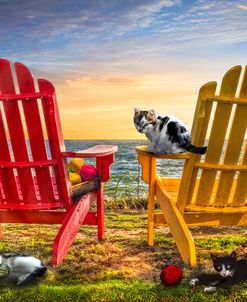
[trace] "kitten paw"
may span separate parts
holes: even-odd
[[[198,278],[194,278],[189,281],[190,286],[194,286],[192,287],[196,286],[196,285],[199,281],[199,279]]]
[[[213,286],[209,287],[206,287],[204,290],[204,292],[210,293],[215,292],[217,288]]]

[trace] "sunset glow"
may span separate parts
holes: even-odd
[[[133,125],[133,112],[135,106],[145,109],[155,108],[161,115],[171,114],[180,117],[190,128],[199,89],[206,82],[215,80],[219,82],[225,72],[234,65],[247,65],[247,1],[220,1],[149,0],[65,1],[14,1],[0,1],[0,23],[1,43],[0,47],[1,57],[13,61],[20,61],[30,68],[35,78],[45,78],[51,81],[56,88],[64,136],[67,139],[143,139],[142,135],[137,133]]]

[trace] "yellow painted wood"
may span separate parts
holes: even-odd
[[[175,178],[174,179],[168,178],[161,178],[162,183],[166,190],[173,198],[176,202],[177,198],[179,189],[179,184],[180,186],[181,179]],[[199,182],[199,178],[197,178],[195,183],[194,190],[194,194],[192,199],[191,202],[186,205],[186,210],[190,205],[194,205],[195,203],[196,195],[198,190]],[[213,190],[211,195],[209,204],[212,205],[213,202],[215,197],[218,186],[219,179],[216,179],[214,185]],[[233,185],[233,190],[231,193],[230,197],[232,197],[235,190],[237,180],[235,179],[234,178]]]
[[[224,103],[233,104],[237,104],[241,105],[242,104],[246,104],[247,101],[247,97],[229,97],[219,96],[215,96],[211,98],[208,98],[204,101],[210,101],[212,102],[217,101],[217,103]]]
[[[151,157],[167,159],[186,159],[191,157],[191,155],[190,153],[186,153],[170,154],[154,155],[156,154],[147,151],[147,146],[137,146],[135,149],[135,151],[139,154],[141,154],[147,157]]]
[[[182,258],[185,263],[192,266],[196,265],[196,252],[195,248],[194,241],[183,218],[174,201],[165,190],[159,177],[156,177],[156,195],[161,209],[166,220],[170,230],[176,243],[178,249]]]
[[[138,154],[138,162],[142,167],[142,178],[145,183],[149,184],[150,182],[150,176],[151,164],[150,157],[142,154]]]
[[[247,172],[240,172],[238,176],[238,178],[236,188],[232,202],[232,205],[237,206],[241,206],[245,204],[246,204],[247,192]],[[241,87],[239,96],[243,98],[247,98],[247,66],[246,66]],[[247,143],[246,143],[241,164],[246,165],[247,163]]]
[[[150,160],[150,181],[149,185],[148,202],[148,235],[147,242],[149,246],[153,246],[154,244],[154,205],[155,203],[154,199],[155,193],[155,187],[156,167],[156,159],[152,157]]]
[[[233,104],[218,103],[217,105],[209,140],[208,146],[205,158],[205,163],[212,163],[216,164],[219,163],[220,158],[230,117],[231,112]],[[202,173],[198,191],[196,203],[199,205],[206,206],[208,205],[213,188],[215,180],[216,175],[216,171],[203,170]],[[238,84],[239,79],[241,70],[241,66],[236,66],[229,70],[225,75],[223,79],[220,91],[220,96],[226,97],[229,96],[231,97],[235,95]]]
[[[216,213],[220,214],[225,213],[243,213],[247,212],[247,207],[220,207],[210,206],[206,207],[202,206],[198,206],[188,205],[190,206],[186,207],[186,211],[200,212],[209,213]]]
[[[184,212],[183,218],[187,226],[246,226],[247,224],[247,214],[246,212],[240,213],[220,213],[190,212]],[[158,226],[167,226],[167,223],[163,213],[155,213],[154,220],[155,218],[155,225]]]
[[[236,187],[231,205],[234,206],[240,206],[247,205],[247,172],[245,172],[241,171],[238,176]],[[243,157],[242,164],[247,165],[247,142],[246,144]]]
[[[235,164],[235,166],[229,159],[229,161],[228,163],[224,162],[224,164],[218,164],[200,163],[196,163],[195,166],[201,169],[208,170],[217,170],[227,172],[245,171],[247,171],[247,165],[239,165]],[[242,145],[241,143],[241,146],[238,148],[241,149]],[[235,152],[233,150],[231,155]],[[240,150],[238,150],[239,152],[237,153],[240,153]],[[243,141],[243,137],[242,135],[242,139]],[[238,154],[237,159],[239,155],[240,154]]]
[[[245,100],[247,100],[247,72],[245,71],[239,98],[235,98],[241,67],[237,66],[227,72],[223,79],[219,97],[215,95],[216,83],[212,82],[203,86],[200,90],[192,128],[192,143],[198,146],[204,145],[205,138],[214,101],[218,102],[214,116],[205,162],[201,162],[201,156],[187,153],[181,154],[167,154],[158,156],[146,151],[147,146],[140,146],[136,148],[139,162],[142,166],[142,176],[144,181],[149,184],[148,205],[148,244],[152,246],[154,242],[154,226],[166,223],[169,227],[182,257],[185,262],[191,265],[196,265],[196,254],[193,239],[188,229],[188,225],[192,226],[201,225],[209,226],[224,225],[247,225],[247,144],[240,164],[238,156],[242,147],[243,137],[246,129],[247,115]],[[156,158],[184,159],[185,163],[182,178],[161,178],[156,175]],[[223,163],[219,162],[233,104],[237,104],[233,120]],[[155,195],[163,213],[155,213],[154,208]],[[198,175],[198,169],[203,169],[200,179]],[[219,179],[215,177],[217,171],[221,171]],[[232,177],[235,173],[239,174],[237,178]]]
[[[198,146],[200,146],[204,144],[205,137],[212,108],[212,103],[207,103],[203,102],[203,100],[215,94],[216,86],[217,86],[216,82],[209,82],[201,87],[195,111],[194,119],[191,132],[192,138],[192,143]],[[197,176],[198,169],[195,169],[194,164],[199,161],[201,157],[200,155],[192,154],[190,159],[186,161],[184,166],[181,183],[178,196],[177,203],[179,209],[182,214],[186,205],[190,201],[192,197]]]
[[[225,167],[230,168],[229,165],[233,166],[232,167],[232,171],[228,171],[226,170],[221,172],[219,180],[219,184],[214,203],[219,206],[227,205],[231,191],[234,177],[236,173],[234,171],[234,164],[238,171],[244,170],[242,171],[247,171],[247,165],[243,165],[237,166],[238,161],[242,147],[242,145],[246,131],[247,121],[247,102],[246,105],[237,105],[233,121],[224,159],[223,164]]]

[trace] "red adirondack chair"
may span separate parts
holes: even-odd
[[[38,79],[39,92],[35,92],[33,77],[27,67],[20,63],[15,63],[14,67],[19,88],[19,93],[16,93],[10,62],[0,58],[0,223],[63,224],[54,240],[52,256],[52,265],[59,265],[66,255],[79,229],[82,224],[97,225],[98,229],[98,240],[102,239],[104,235],[104,218],[103,185],[110,177],[110,166],[114,160],[114,154],[117,150],[116,146],[99,145],[79,152],[66,152],[62,133],[54,86],[46,80]],[[94,192],[89,192],[74,203],[71,193],[71,187],[67,167],[67,157],[96,158],[96,167],[101,178],[99,188],[95,187]],[[90,207],[95,197],[97,201],[97,211],[90,211]],[[44,131],[45,127],[47,132],[47,142],[44,138]],[[49,146],[50,156],[47,156],[47,146]],[[42,126],[42,118],[46,123]],[[27,147],[29,141],[30,148]]]

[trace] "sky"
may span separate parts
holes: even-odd
[[[215,80],[220,82],[225,72],[234,65],[247,65],[247,0],[188,1],[184,0],[66,0],[44,0],[40,1],[0,0],[0,57],[13,61],[22,62],[30,68],[35,78],[45,78],[51,81],[56,88],[64,139],[145,139],[142,134],[137,133],[133,125],[134,106],[146,110],[154,108],[160,115],[173,115],[181,119],[190,129],[199,89],[204,83]]]

